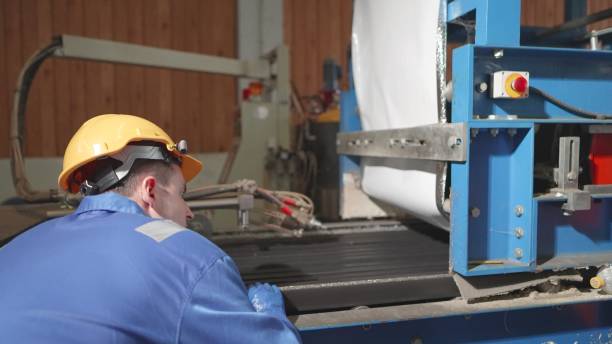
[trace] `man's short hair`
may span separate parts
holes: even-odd
[[[128,175],[120,182],[115,186],[107,190],[113,192],[129,197],[135,193],[144,177],[149,176],[154,176],[161,185],[168,185],[172,176],[172,167],[173,163],[160,160],[148,160],[140,159],[135,161]]]

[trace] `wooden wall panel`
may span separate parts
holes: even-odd
[[[199,152],[227,150],[231,141],[234,111],[236,103],[236,84],[233,78],[213,75],[73,60],[49,59],[42,65],[33,84],[28,103],[26,125],[26,156],[61,156],[71,135],[87,118],[99,113],[131,113],[145,116],[159,124],[176,139],[187,138],[192,151]],[[236,1],[196,0],[0,0],[0,122],[0,134],[8,141],[10,110],[12,106],[12,96],[17,77],[27,58],[37,50],[50,43],[53,35],[71,34],[231,57],[236,57]],[[0,157],[8,156],[8,146],[2,145]]]
[[[54,116],[54,124],[48,128],[53,128],[56,138],[55,140],[54,155],[59,154],[65,149],[63,139],[69,137],[75,128],[71,124],[72,121],[65,115],[63,116],[59,114],[73,114],[77,112],[72,110],[72,101],[75,96],[72,92],[70,79],[69,75],[72,68],[72,64],[77,63],[61,60],[53,60],[54,79],[53,92],[49,92],[48,95],[54,98]],[[70,0],[53,0],[52,17],[52,27],[55,32],[68,32],[69,29],[68,18],[70,18],[70,12],[74,5]]]
[[[135,113],[131,105],[131,96],[123,97],[120,95],[125,94],[129,95],[132,91],[130,70],[137,67],[123,65],[116,65],[114,69],[114,79],[115,83],[114,92],[114,96],[116,100],[116,108],[123,109],[127,113]],[[128,13],[122,5],[124,0],[113,0],[112,6],[113,16],[113,40],[125,42],[130,41],[129,37],[128,26],[131,22],[131,19],[128,15]]]
[[[186,76],[185,108],[186,119],[184,122],[185,127],[180,130],[190,137],[194,137],[194,145],[201,146],[201,137],[197,125],[198,121],[198,117],[202,116],[199,100],[200,95],[199,88],[199,75],[195,73],[188,73]],[[185,50],[190,51],[200,51],[199,42],[197,35],[188,33],[195,33],[198,29],[199,13],[193,9],[197,9],[200,0],[189,0],[186,2],[185,23]],[[228,112],[227,117],[231,116]]]
[[[558,0],[521,0],[521,25],[525,26],[546,27],[551,27],[562,24],[564,21],[564,1]]]
[[[186,51],[186,25],[185,16],[187,11],[186,6],[186,1],[179,1],[181,2],[172,3],[171,12],[171,23],[170,27],[171,33],[171,48],[177,50]],[[172,76],[172,102],[172,109],[177,113],[186,114],[186,106],[187,72],[181,71],[175,71]],[[171,121],[169,129],[176,132],[186,133],[185,119],[180,121]]]
[[[128,96],[130,101],[129,105],[130,113],[141,114],[146,114],[144,103],[144,67],[136,66],[131,66],[128,71],[129,79],[132,86],[128,90]],[[145,7],[144,0],[131,0],[128,4],[127,14],[128,21],[128,25],[127,29],[128,37],[127,41],[139,44],[144,44],[144,5]],[[118,94],[116,96],[117,101],[121,98]],[[116,81],[114,85],[118,85]]]
[[[346,74],[347,62],[346,54],[350,41],[352,18],[352,0],[314,0],[310,1],[294,0],[284,0],[284,40],[291,50],[291,75],[294,85],[302,96],[317,94],[323,85],[322,70],[323,63],[326,58],[333,58],[336,62],[341,64],[344,74]],[[347,87],[347,76],[343,75],[342,86]]]
[[[612,8],[612,0],[587,0],[587,13],[591,14],[602,11],[607,9]],[[589,30],[600,30],[605,28],[612,27],[612,19],[608,19],[593,24],[589,26]]]
[[[202,132],[202,140],[201,144],[209,150],[214,150],[213,142],[215,141],[215,133],[213,127],[204,122],[200,121],[197,125],[197,129]],[[212,94],[217,97],[216,88],[210,80],[200,77],[199,84],[199,90],[201,95],[208,94]],[[214,121],[218,110],[214,106],[208,97],[204,105],[210,111],[210,115]],[[216,11],[208,10],[205,15],[204,20],[210,20],[213,16],[217,15]],[[214,54],[214,50],[210,49],[204,42],[200,41],[199,43],[207,53]],[[218,32],[211,35],[211,31],[207,33],[209,39],[216,39],[218,36]],[[201,38],[204,37],[205,33],[202,32],[197,36]],[[199,30],[205,30],[201,26]],[[214,80],[216,83],[218,80]]]
[[[20,23],[21,39],[21,54],[22,58],[27,60],[35,51],[41,47],[38,41],[38,31],[36,0],[20,0],[21,19]],[[26,117],[26,127],[31,131],[37,133],[35,142],[27,142],[25,145],[25,155],[31,155],[40,156],[42,152],[38,138],[43,135],[40,135],[41,129],[40,96],[41,87],[40,78],[33,82],[30,92],[30,97],[27,106],[27,110],[30,115]],[[15,84],[16,78],[13,82]]]
[[[226,145],[233,135],[234,121],[230,119],[235,117],[236,106],[225,106],[221,103],[212,100],[230,97],[235,97],[236,93],[233,80],[223,76],[217,75],[210,79],[200,79],[202,98],[205,94],[208,101],[205,105],[210,117],[215,123],[219,123],[219,127],[213,126],[207,121],[200,120],[200,125],[204,133],[207,133],[213,139],[207,140],[205,135],[202,138],[202,145],[212,151],[216,151],[221,150],[220,143],[225,144],[222,150],[226,150],[230,146]],[[218,56],[231,57],[235,48],[229,45],[225,37],[228,35],[237,36],[237,26],[227,28],[220,26],[211,28],[208,28],[208,33],[199,35],[200,39],[200,47],[204,52]],[[236,8],[231,8],[219,1],[214,1],[210,4],[206,4],[200,3],[201,6],[207,6],[208,10],[206,17],[222,23],[230,21],[235,17]],[[212,44],[203,41],[203,37],[207,37],[211,40]]]
[[[146,72],[145,92],[146,96],[146,113],[151,115],[151,119],[155,121],[165,128],[171,128],[172,118],[172,72],[168,70],[153,69],[147,68]],[[169,47],[171,43],[170,23],[171,19],[170,17],[171,11],[170,0],[152,0],[145,10],[145,41],[145,45],[156,45]]]
[[[55,101],[53,91],[55,83],[55,74],[53,71],[55,67],[55,62],[53,59],[47,61],[40,67],[37,81],[40,86],[39,114],[38,119],[40,123],[40,137],[39,155],[46,156],[55,156],[57,136],[55,130]],[[51,35],[53,22],[52,17],[52,0],[40,0],[37,4],[37,9],[38,31],[37,40],[38,44],[43,45],[52,39]]]
[[[533,26],[550,27],[559,25],[564,22],[564,3],[560,0],[522,0],[522,25],[529,26]],[[612,8],[612,0],[587,0],[587,15]],[[588,26],[587,30],[599,30],[605,28],[612,27],[612,18],[601,21]]]
[[[22,54],[22,44],[21,35],[22,31],[20,27],[21,23],[21,4],[16,1],[3,1],[3,5],[4,11],[2,20],[4,31],[4,39],[5,45],[2,54],[2,60],[5,64],[6,69],[5,74],[6,78],[4,83],[8,92],[8,100],[6,105],[2,112],[1,117],[6,118],[2,122],[8,123],[9,113],[16,82],[20,68],[24,60]],[[6,133],[6,137],[9,138],[9,127],[3,127],[1,132]],[[8,155],[8,146],[1,149],[4,156]]]
[[[346,70],[347,60],[346,53],[349,45],[352,21],[352,0],[313,0],[309,1],[293,0],[284,0],[284,41],[291,49],[291,74],[293,82],[301,95],[309,95],[317,93],[322,85],[322,65],[325,58],[330,57],[341,63],[344,72]],[[522,25],[529,26],[552,27],[564,22],[564,9],[563,2],[559,0],[522,0]],[[345,76],[342,83],[343,87],[347,87]],[[592,2],[603,0],[588,0]]]
[[[90,113],[95,113],[91,109],[91,104],[86,103],[86,62],[78,60],[72,61],[65,61],[59,60],[58,63],[67,63],[69,67],[68,82],[70,86],[70,114],[58,114],[58,119],[63,120],[70,129],[64,139],[69,140],[70,135],[76,131],[81,124],[88,118]],[[70,20],[68,20],[68,29],[67,33],[77,35],[85,35],[85,20],[84,16],[85,0],[74,0],[68,3],[69,8],[68,13]],[[55,93],[66,92],[60,89]]]

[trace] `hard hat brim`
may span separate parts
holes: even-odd
[[[182,155],[182,162],[181,167],[182,173],[186,183],[190,181],[197,176],[202,169],[202,163],[198,160],[190,155],[184,154],[186,155]]]

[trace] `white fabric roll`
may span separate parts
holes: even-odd
[[[439,102],[437,76],[437,55],[440,8],[440,0],[355,0],[352,35],[352,65],[356,92],[363,130],[401,128],[438,123]],[[432,224],[448,229],[450,224],[439,212],[436,205],[436,163],[432,161],[377,158],[362,158],[362,188],[370,196],[397,207]]]

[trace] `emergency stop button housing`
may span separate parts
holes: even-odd
[[[499,98],[514,99],[526,98],[529,94],[529,72],[521,71],[499,71],[491,74],[491,80],[490,97],[495,99]]]

